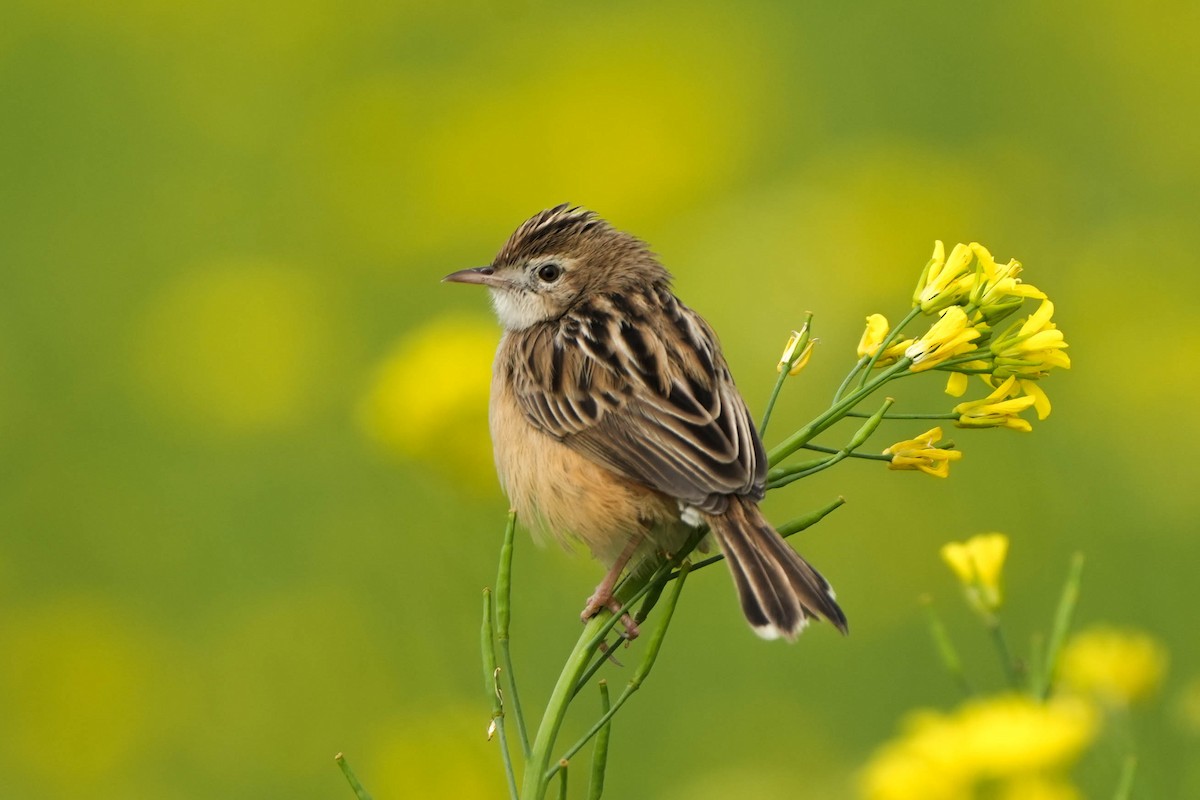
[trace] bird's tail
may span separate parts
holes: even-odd
[[[836,602],[834,593],[828,582],[786,542],[766,520],[751,499],[730,496],[727,510],[717,515],[704,515],[726,556],[745,616],[758,635],[768,639],[782,637],[792,640],[804,629],[810,617],[824,618],[845,634],[848,630],[846,617]]]

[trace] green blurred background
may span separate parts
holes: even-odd
[[[852,798],[855,773],[908,709],[956,702],[929,644],[917,596],[933,594],[983,684],[1002,681],[936,550],[945,541],[996,528],[1012,535],[1007,618],[1016,645],[1046,626],[1071,552],[1088,554],[1080,619],[1144,627],[1169,647],[1172,668],[1156,702],[1133,717],[1142,798],[1200,797],[1196,714],[1182,711],[1197,694],[1197,511],[1197,266],[1192,247],[1200,201],[1199,7],[1193,2],[1042,4],[545,3],[120,3],[8,0],[0,36],[0,797],[350,797],[330,758],[343,749],[377,798],[502,796],[477,654],[480,588],[493,580],[505,503],[494,483],[485,426],[486,376],[496,333],[483,293],[437,283],[447,271],[487,262],[520,220],[558,201],[583,203],[650,241],[676,275],[678,292],[716,327],[751,407],[762,409],[787,332],[814,310],[821,348],[776,415],[776,436],[817,412],[850,362],[866,313],[900,316],[934,239],[983,242],[1053,298],[1075,367],[1045,382],[1056,409],[1031,435],[996,430],[955,436],[967,453],[947,482],[853,462],[769,498],[766,511],[780,521],[843,494],[849,502],[800,544],[836,585],[854,630],[844,641],[823,625],[792,646],[758,642],[743,625],[725,574],[713,569],[692,580],[656,673],[616,725],[608,791],[613,798]],[[517,553],[515,647],[528,707],[540,704],[578,629],[576,612],[600,573],[596,564],[522,541]],[[1118,766],[1101,752],[1080,780],[1107,796]],[[908,409],[947,407],[938,387],[905,384]],[[893,422],[877,449],[921,429]]]

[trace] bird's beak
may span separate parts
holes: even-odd
[[[495,269],[491,266],[484,266],[459,270],[444,277],[441,282],[453,282],[469,284],[479,284],[491,287],[501,286],[505,281],[495,275]]]

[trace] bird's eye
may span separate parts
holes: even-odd
[[[537,274],[541,281],[548,283],[553,283],[561,276],[563,269],[558,263],[547,263],[538,268]]]

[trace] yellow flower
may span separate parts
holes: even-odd
[[[871,314],[866,319],[866,327],[858,345],[857,352],[860,357],[868,357],[874,354],[878,348],[887,337],[890,332],[890,326],[887,318],[880,314]]]
[[[859,343],[857,352],[860,358],[873,356],[880,346],[888,337],[890,333],[890,327],[887,318],[879,314],[873,314],[867,317],[867,324]],[[916,340],[910,339],[905,339],[889,346],[875,361],[875,368],[889,365],[898,360]]]
[[[968,374],[961,372],[951,372],[947,382],[945,390],[946,394],[956,397],[960,397],[965,393],[968,386]],[[982,370],[990,369],[991,365],[987,362],[983,361],[970,361],[959,366],[963,369]]]
[[[1020,380],[1019,385],[1026,395],[1033,398],[1033,405],[1039,420],[1044,420],[1049,416],[1051,409],[1051,404],[1048,397],[1045,392],[1035,381],[1029,380]]]
[[[968,296],[972,283],[969,268],[973,255],[969,246],[959,243],[953,249],[947,259],[942,241],[937,240],[930,260],[923,271],[913,295],[913,303],[921,308],[923,313],[931,314],[941,309],[959,302]]]
[[[948,543],[941,548],[940,554],[964,587],[968,600],[977,610],[989,614],[999,609],[1003,602],[1001,578],[1009,543],[1007,536],[996,532],[976,535],[962,543],[956,542]]]
[[[1058,667],[1058,675],[1063,685],[1082,694],[1094,697],[1110,706],[1123,707],[1149,696],[1158,688],[1165,674],[1168,659],[1166,651],[1157,640],[1143,632],[1098,625],[1081,632],[1072,637],[1062,652]]]
[[[990,252],[979,243],[972,243],[970,247],[976,257],[978,266],[975,281],[970,293],[970,303],[979,308],[986,319],[994,320],[1006,315],[1020,306],[1026,298],[1045,299],[1045,294],[1032,285],[1023,283],[1018,277],[1022,270],[1020,263],[1011,259],[1007,264],[997,265]]]
[[[777,373],[781,373],[787,367],[789,376],[795,376],[807,365],[811,357],[816,340],[809,340],[809,329],[806,322],[801,331],[792,331],[783,353],[777,366]],[[795,352],[800,349],[799,355]]]
[[[923,371],[937,366],[952,357],[975,350],[977,346],[972,342],[981,335],[967,317],[965,312],[960,306],[952,306],[943,310],[938,321],[934,323],[926,334],[905,350],[904,355],[913,360],[912,371]]]
[[[860,777],[861,795],[868,800],[970,800],[982,785],[1001,791],[1000,797],[1045,798],[1076,798],[1060,775],[1093,740],[1098,730],[1095,709],[1078,699],[1058,698],[1043,704],[1028,697],[1014,694],[969,701],[951,714],[925,710],[910,717],[899,736],[876,751]],[[1059,792],[1042,791],[1016,795],[1020,786],[1035,787],[1042,789],[1057,788]]]
[[[948,476],[949,462],[963,458],[961,451],[937,448],[936,443],[941,440],[943,433],[941,427],[936,427],[913,439],[901,441],[885,449],[882,454],[893,456],[887,467],[894,470],[919,470],[927,474],[943,478]]]
[[[965,402],[954,406],[953,411],[960,415],[955,424],[959,427],[968,428],[1003,427],[1028,432],[1032,430],[1030,423],[1019,416],[1019,413],[1040,402],[1038,396],[1020,396],[1021,387],[1015,377],[1010,377],[983,399]],[[1040,396],[1044,403],[1045,413],[1049,414],[1049,402],[1041,392]]]
[[[1070,369],[1070,358],[1063,350],[1068,346],[1061,331],[1050,321],[1054,310],[1053,303],[1045,299],[1036,312],[1024,321],[1013,326],[990,344],[989,348],[994,355],[996,367],[994,374],[998,379],[1015,375],[1025,378],[1036,378],[1045,376],[1052,367]]]

